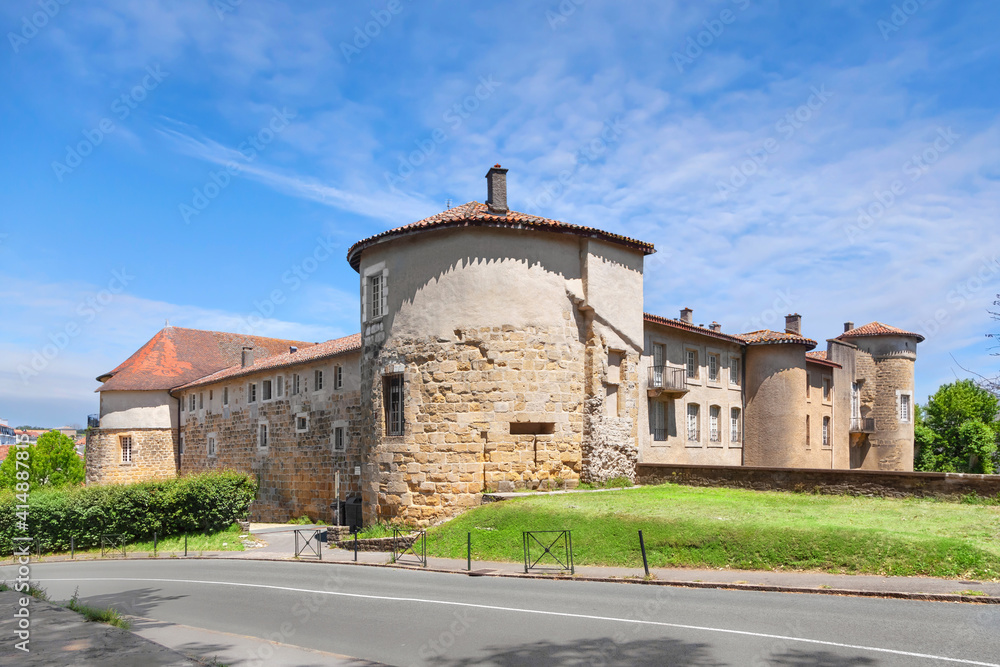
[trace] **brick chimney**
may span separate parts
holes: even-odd
[[[848,321],[844,323],[844,331],[845,333],[853,329],[854,329],[854,323],[850,321]]]
[[[254,361],[254,352],[253,347],[247,346],[242,347],[241,364],[242,367],[245,368],[253,365]]]
[[[504,214],[508,211],[507,202],[507,192],[506,179],[507,169],[501,168],[500,164],[496,164],[490,169],[486,175],[487,183],[488,183],[486,204],[491,213]]]
[[[714,332],[721,332],[721,324],[716,321],[713,321],[709,326],[710,330]]]
[[[680,317],[681,321],[689,324],[693,324],[693,310],[689,308],[685,308],[680,311]]]
[[[801,335],[801,324],[802,318],[800,314],[786,314],[785,333],[792,334]]]

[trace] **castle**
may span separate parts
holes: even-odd
[[[724,333],[719,324],[695,325],[690,308],[674,319],[643,312],[643,265],[654,246],[632,238],[508,210],[505,168],[490,168],[486,204],[474,201],[357,242],[346,255],[360,279],[360,334],[317,344],[167,326],[117,368],[100,377],[100,427],[91,430],[87,450],[87,483],[133,481],[222,468],[250,471],[261,483],[253,517],[278,521],[303,514],[329,519],[338,478],[342,498],[360,498],[365,521],[392,519],[425,525],[479,503],[482,492],[559,487],[634,476],[637,462],[831,469],[912,470],[914,366],[920,335],[875,322],[856,328],[851,322],[821,350],[803,334],[800,315],[788,315],[784,330]]]

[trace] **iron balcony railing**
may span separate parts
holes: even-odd
[[[875,419],[871,417],[852,417],[850,431],[852,433],[875,433]]]
[[[687,391],[685,372],[685,368],[677,368],[665,366],[654,366],[649,368],[649,380],[648,385],[649,389],[653,389],[667,391]]]

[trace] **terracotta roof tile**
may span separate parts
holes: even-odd
[[[492,213],[485,204],[473,201],[452,208],[419,221],[388,230],[357,242],[349,249],[347,257],[352,267],[356,270],[360,267],[360,255],[363,250],[386,239],[438,228],[481,226],[501,227],[519,229],[537,229],[593,237],[624,245],[641,250],[645,254],[651,254],[655,251],[652,244],[640,241],[594,228],[576,225],[510,210],[503,214]]]
[[[714,338],[729,341],[742,345],[746,343],[738,337],[720,332],[716,332],[704,327],[700,327],[683,321],[678,319],[668,318],[648,313],[644,313],[644,321],[674,328],[681,330],[704,335]]]
[[[806,352],[806,356],[812,359],[823,360],[827,360],[827,350],[817,350],[815,351],[810,351]]]
[[[817,350],[815,351],[807,351],[805,354],[807,362],[814,363],[834,368],[843,368],[840,364],[834,362],[828,358],[826,350]]]
[[[811,349],[817,345],[816,341],[796,334],[792,334],[765,329],[736,335],[736,337],[750,345],[767,344],[798,344],[807,345]]]
[[[838,336],[838,340],[848,338],[887,335],[906,336],[918,338],[918,342],[925,340],[924,336],[916,333],[910,332],[876,321],[850,330]]]
[[[359,333],[345,337],[316,344],[293,353],[287,352],[262,359],[255,359],[253,365],[244,368],[240,363],[197,379],[174,389],[178,391],[252,374],[266,370],[287,367],[337,356],[360,350],[361,346],[361,335]]]
[[[240,361],[243,346],[253,346],[255,358],[264,358],[286,352],[291,345],[306,349],[315,343],[167,326],[163,329],[129,358],[113,370],[98,377],[104,383],[96,391],[146,391],[170,389],[230,366]]]

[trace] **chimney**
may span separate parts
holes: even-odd
[[[716,321],[713,321],[710,325],[710,330],[714,332],[721,332],[721,324]]]
[[[850,321],[844,323],[844,331],[845,333],[853,329],[854,329],[854,323]]]
[[[785,333],[792,334],[801,335],[801,323],[802,317],[798,314],[786,314]]]
[[[298,349],[296,346],[290,346],[289,349],[289,353],[292,354],[296,353]]]
[[[680,317],[681,321],[689,324],[693,324],[693,310],[689,308],[685,308],[680,311]]]
[[[242,347],[242,353],[241,364],[243,368],[254,365],[254,354],[253,347],[247,346]]]
[[[507,196],[506,177],[507,169],[501,168],[500,164],[496,164],[486,173],[486,178],[488,183],[486,203],[490,212],[498,214],[506,214],[508,210],[507,203]]]

